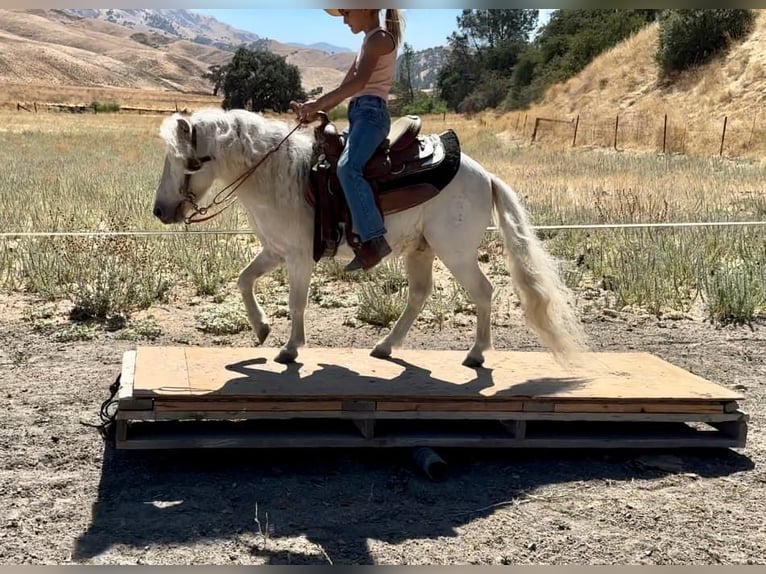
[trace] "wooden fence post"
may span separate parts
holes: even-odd
[[[533,132],[531,138],[531,142],[534,143],[535,141],[538,128],[540,120],[540,118],[535,118],[535,122]]]
[[[722,156],[724,145],[728,116],[725,116],[724,120],[722,133],[720,147],[719,152],[719,156]]]
[[[752,122],[751,129],[748,141],[746,148],[747,149],[749,150],[750,148],[753,136],[757,113],[753,115],[753,120]]]
[[[613,146],[616,151],[617,149],[618,128],[619,126],[619,115],[616,116],[614,135],[614,139]]]
[[[666,153],[666,149],[667,127],[667,114],[665,114],[664,117],[663,141],[662,146],[662,153],[664,154]]]
[[[575,121],[574,132],[573,134],[572,147],[575,147],[576,143],[577,134],[579,123],[579,121],[580,115],[578,114]]]
[[[526,113],[525,112],[524,119],[522,130],[522,137],[525,133],[527,123],[528,115],[527,113]]]

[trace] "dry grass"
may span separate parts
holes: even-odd
[[[721,150],[724,117],[727,121],[723,155],[730,157],[761,157],[766,150],[766,58],[762,40],[766,32],[766,11],[758,10],[754,31],[746,40],[732,46],[730,51],[709,64],[683,74],[672,84],[662,85],[654,59],[658,30],[658,24],[650,25],[619,45],[596,58],[581,74],[562,84],[551,87],[541,103],[524,112],[528,118],[527,131],[512,130],[515,135],[530,137],[535,117],[562,119],[573,122],[579,116],[577,146],[614,147],[615,124],[619,115],[617,149],[662,151],[664,138],[666,152],[717,156]],[[545,123],[540,127],[538,143],[563,149],[572,146],[574,125]],[[516,127],[518,114],[513,113],[508,121]],[[667,114],[667,133],[664,125]]]
[[[122,106],[126,106],[160,110],[187,109],[192,110],[210,106],[220,106],[222,98],[206,94],[183,93],[178,91],[109,87],[57,86],[37,83],[23,84],[4,83],[0,87],[0,109],[16,110],[16,104],[20,103],[33,110],[35,103],[60,103],[76,105],[87,105],[94,101],[107,102],[115,102]],[[41,105],[38,111],[45,111]]]
[[[537,224],[698,221],[762,219],[766,214],[766,175],[757,163],[739,163],[724,159],[576,150],[567,153],[526,145],[491,131],[508,127],[508,117],[496,119],[491,114],[468,119],[452,115],[424,117],[424,132],[439,132],[452,127],[459,134],[465,151],[515,187]],[[164,230],[150,215],[154,192],[161,171],[162,149],[157,133],[161,116],[36,114],[0,112],[2,145],[0,187],[15,191],[0,198],[0,227],[6,231],[119,230]],[[734,229],[650,230],[541,232],[551,250],[564,261],[567,281],[581,293],[603,292],[601,304],[659,313],[675,310],[715,315],[719,319],[746,323],[765,309],[766,294],[756,286],[766,283],[766,238],[760,230]],[[252,236],[213,236],[134,238],[89,244],[81,239],[22,239],[3,242],[0,254],[0,282],[8,289],[31,289],[51,299],[69,298],[99,315],[128,312],[130,308],[146,306],[152,299],[174,296],[171,289],[212,296],[230,287],[239,270],[259,248]],[[374,286],[391,283],[377,275],[360,279],[343,277],[326,264],[317,281],[333,286],[333,293],[354,293],[366,309],[360,319],[388,322],[406,294],[400,287],[384,292]],[[453,293],[429,306],[434,321],[441,322],[454,309],[466,308],[447,275],[438,267],[437,293]],[[508,282],[496,236],[483,248],[482,263],[497,285]],[[237,206],[205,225],[205,229],[247,229],[246,216]],[[284,292],[285,281],[268,281],[261,288]],[[114,287],[128,283],[130,290]],[[386,276],[400,276],[393,269]]]

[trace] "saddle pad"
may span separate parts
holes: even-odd
[[[461,147],[456,133],[452,130],[448,130],[438,135],[430,135],[426,138],[440,138],[442,146],[434,146],[435,152],[430,160],[422,166],[422,169],[414,173],[409,173],[401,177],[378,183],[377,187],[379,195],[403,187],[425,183],[430,184],[440,190],[447,186],[453,179],[460,167],[461,161]],[[445,156],[441,157],[440,148],[442,148]]]

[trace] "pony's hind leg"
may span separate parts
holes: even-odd
[[[414,321],[422,310],[426,301],[432,292],[433,282],[433,268],[434,254],[432,249],[423,240],[423,244],[417,249],[408,253],[405,257],[405,264],[408,277],[408,301],[405,309],[388,335],[375,346],[370,355],[379,358],[386,358],[390,356],[393,348],[401,345]]]
[[[491,311],[492,285],[478,265],[477,254],[467,255],[465,251],[448,253],[438,255],[456,279],[466,290],[476,306],[477,314],[476,336],[474,344],[463,363],[463,365],[474,368],[482,366],[484,362],[484,352],[492,347],[491,336]]]
[[[271,331],[264,311],[256,299],[253,292],[255,283],[260,277],[274,269],[282,261],[277,255],[267,250],[262,250],[240,273],[238,279],[238,285],[250,324],[255,332],[260,344],[264,342]]]

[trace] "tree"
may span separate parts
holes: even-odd
[[[403,51],[398,63],[399,67],[396,82],[395,91],[399,97],[403,99],[405,103],[411,103],[415,98],[413,76],[415,53],[411,45],[407,43],[403,43]]]
[[[287,63],[284,57],[265,51],[239,47],[229,64],[224,67],[221,86],[224,96],[223,104],[224,109],[240,108],[258,111],[272,110],[281,113],[289,111],[290,100],[306,100],[306,94],[301,85],[301,77],[298,67]]]
[[[464,9],[461,16],[457,18],[459,26],[472,42],[477,49],[486,46],[492,49],[502,43],[512,41],[526,43],[537,25],[539,13],[538,9],[486,9],[482,10]]]
[[[441,68],[437,81],[437,87],[442,98],[451,110],[464,109],[474,111],[498,102],[498,95],[508,84],[508,80],[521,55],[528,45],[530,36],[537,23],[539,10],[533,9],[502,9],[482,10],[464,9],[457,20],[460,31],[452,34],[449,39],[450,47],[446,62]],[[470,101],[460,106],[470,96]],[[505,99],[502,93],[499,100]]]
[[[213,95],[217,96],[221,88],[225,72],[225,66],[217,65],[213,65],[208,68],[208,73],[202,74],[202,78],[210,81],[213,85]]]
[[[441,99],[446,102],[449,109],[457,110],[460,104],[471,92],[478,81],[477,68],[468,43],[468,39],[466,35],[453,32],[449,39],[450,50],[446,61],[440,70],[437,80],[437,89]]]

